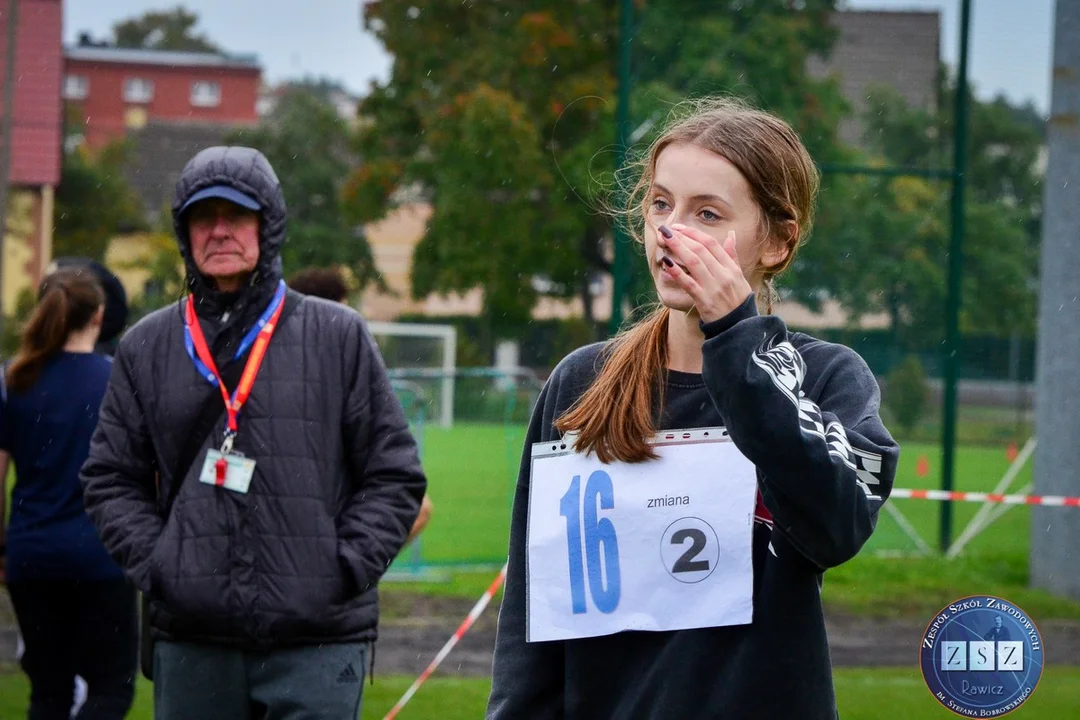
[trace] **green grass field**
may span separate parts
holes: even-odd
[[[1027,588],[1030,507],[1014,507],[973,541],[958,560],[912,556],[915,545],[887,513],[883,513],[873,536],[858,558],[827,573],[824,592],[826,604],[860,614],[883,615],[912,614],[926,616],[960,596],[986,592],[1008,597],[1037,618],[1080,618],[1080,605]],[[486,589],[506,554],[511,502],[526,429],[518,425],[459,423],[449,430],[430,425],[422,429],[424,462],[435,507],[433,519],[420,540],[419,554],[425,564],[448,567],[477,564],[492,568],[475,571],[454,571],[444,581],[419,583],[384,583],[389,613],[392,617],[394,589],[476,598]],[[958,448],[956,482],[958,490],[992,490],[1009,465],[1004,446],[978,445]],[[940,449],[932,444],[904,443],[896,486],[933,489],[940,486]],[[904,514],[928,544],[937,548],[940,502],[896,499],[889,501]],[[953,537],[957,536],[980,506],[970,503],[955,503]],[[1031,480],[1030,463],[1013,482],[1014,490]],[[930,472],[923,478],[915,472],[920,455],[927,458]],[[406,551],[394,569],[405,567],[413,554]],[[1062,507],[1055,512],[1075,514],[1080,522],[1080,510]]]
[[[876,615],[914,614],[927,616],[960,596],[987,592],[1010,598],[1037,618],[1080,618],[1080,604],[1027,588],[1030,507],[1015,506],[969,544],[960,558],[950,561],[937,556],[916,557],[916,545],[887,513],[883,513],[873,536],[858,558],[827,573],[824,594],[827,604],[852,612]],[[491,564],[492,571],[454,573],[449,581],[410,585],[408,589],[431,593],[479,597],[506,555],[511,502],[525,430],[517,426],[459,424],[449,430],[430,426],[424,429],[424,462],[435,507],[432,521],[421,539],[420,554],[426,564]],[[957,451],[956,484],[957,490],[992,490],[1009,466],[1005,446],[962,446]],[[912,488],[940,488],[941,457],[937,445],[904,442],[896,486]],[[892,501],[931,547],[937,548],[940,502],[896,499]],[[973,503],[954,503],[953,538],[957,537],[980,506]],[[1014,491],[1030,481],[1032,473],[1030,462],[1013,482]],[[919,456],[926,456],[930,472],[920,478],[916,472]],[[1076,509],[1062,508],[1055,512],[1077,513]],[[387,582],[388,594],[397,586]]]
[[[435,503],[435,514],[421,541],[422,556],[427,563],[499,562],[505,555],[512,494],[524,438],[524,428],[513,426],[461,424],[449,429],[428,426],[424,431],[424,465],[429,477],[429,491]],[[957,490],[991,490],[1010,465],[1003,446],[999,448],[981,446],[958,448],[956,470]],[[940,450],[934,445],[911,443],[904,445],[896,483],[899,488],[940,488]],[[968,546],[971,553],[1027,550],[1030,508],[1018,507],[1011,509],[985,534]],[[900,499],[891,501],[904,513],[927,543],[936,546],[940,502]],[[878,527],[865,551],[915,551],[916,545],[890,516],[883,513]],[[975,503],[954,504],[954,537],[979,508]],[[916,473],[917,458],[926,455],[931,472],[920,478]],[[1032,479],[1030,463],[1013,483],[1016,489]]]
[[[957,491],[985,491],[993,489],[1008,469],[1010,463],[1006,455],[1006,446],[960,446],[956,456],[955,483]],[[985,533],[976,538],[967,548],[971,554],[996,553],[1003,551],[1027,551],[1030,507],[1017,506],[1010,509]],[[941,487],[941,452],[939,446],[919,443],[903,443],[896,482],[896,487],[937,489]],[[924,540],[933,547],[937,547],[939,535],[938,528],[941,502],[893,498],[890,502],[905,515]],[[866,549],[871,552],[879,550],[915,550],[915,545],[887,513],[882,513],[881,520]],[[953,538],[957,537],[981,505],[975,503],[953,503]],[[1032,480],[1032,466],[1030,460],[1012,482],[1011,491],[1017,491]],[[929,471],[925,477],[919,477],[916,472],[919,457],[927,458]]]
[[[828,606],[867,615],[905,615],[927,618],[940,607],[966,594],[989,593],[1003,596],[1022,606],[1034,619],[1080,618],[1080,605],[1027,588],[1027,561],[1030,509],[1017,506],[996,522],[956,561],[910,555],[914,545],[886,513],[862,555],[826,574],[824,597]],[[460,424],[449,430],[428,426],[423,431],[424,461],[436,510],[419,546],[425,562],[441,566],[491,564],[491,569],[458,569],[445,582],[385,583],[383,590],[385,617],[395,617],[394,593],[404,591],[478,598],[505,557],[512,494],[524,438],[523,426]],[[869,720],[886,716],[898,720],[918,720],[954,717],[931,698],[916,667],[877,669],[841,668],[834,674],[842,719]],[[421,690],[401,717],[458,719],[482,717],[490,680],[441,677],[437,673]],[[1080,668],[1050,667],[1030,702],[1011,715],[1017,718],[1080,718]],[[957,456],[957,490],[991,490],[1008,467],[1004,446],[961,446]],[[904,443],[897,483],[899,487],[935,488],[940,486],[940,450],[932,444]],[[375,686],[366,686],[363,718],[381,718],[413,679],[405,677],[377,676]],[[0,670],[0,718],[25,716],[27,681],[16,667]],[[926,541],[936,548],[940,502],[893,500]],[[132,719],[151,718],[151,686],[141,681]],[[954,538],[979,507],[974,504],[954,504]],[[926,455],[931,470],[924,478],[915,474],[919,455]],[[1019,488],[1031,479],[1031,466],[1022,471],[1012,487]]]
[[[879,669],[848,668],[836,671],[835,683],[841,719],[850,720],[939,720],[956,716],[938,704],[929,693],[917,669]],[[435,674],[420,690],[399,716],[402,720],[473,720],[483,717],[491,682],[485,678],[466,679],[442,677]],[[1009,717],[1018,719],[1061,719],[1077,717],[1080,712],[1080,668],[1051,668],[1047,669],[1031,699]],[[411,682],[412,678],[376,675],[375,685],[367,685],[364,690],[362,720],[379,720],[390,709]],[[17,671],[0,673],[0,718],[26,717],[28,687],[24,676]],[[128,716],[129,720],[150,720],[152,716],[152,687],[146,681],[140,681],[135,705]]]
[[[430,425],[422,429],[423,460],[435,509],[431,523],[420,539],[420,554],[424,562],[438,565],[501,564],[506,554],[512,500],[526,429],[517,425],[459,423],[448,429]],[[988,530],[969,545],[966,556],[1027,556],[1030,507],[1013,507]],[[1004,446],[981,446],[961,446],[957,451],[956,490],[992,490],[1009,465]],[[904,443],[896,486],[911,488],[940,488],[941,457],[938,446],[919,443]],[[898,499],[890,501],[904,514],[926,542],[936,548],[940,502]],[[910,553],[917,548],[888,514],[882,513],[878,527],[863,553],[893,552]],[[972,503],[955,503],[953,509],[955,538],[980,506]],[[1032,480],[1030,462],[1013,482],[1014,490]],[[920,455],[928,458],[929,472],[926,477],[917,477],[916,466]],[[14,483],[13,472],[8,477],[8,493]],[[1063,508],[1062,513],[1077,511]]]
[[[425,563],[487,563],[500,564],[506,555],[512,497],[525,436],[525,427],[516,426],[462,424],[447,429],[431,426],[423,428],[423,464],[429,480],[429,493],[434,504],[433,518],[421,538],[421,550]]]

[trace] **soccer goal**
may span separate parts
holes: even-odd
[[[456,365],[457,331],[453,325],[385,322],[369,322],[368,327],[378,346],[388,368],[393,371],[408,370],[412,376],[425,375],[438,380],[431,386],[425,388],[423,401],[440,427],[449,427],[453,425]]]

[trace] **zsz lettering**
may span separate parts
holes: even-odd
[[[960,647],[954,647],[947,663],[947,665],[960,664],[956,662],[956,657],[959,651]]]
[[[1002,664],[1008,666],[1011,662],[1012,658],[1015,653],[1016,647],[1008,647],[1008,654]]]

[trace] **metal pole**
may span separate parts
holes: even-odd
[[[948,257],[948,283],[946,309],[946,326],[944,352],[944,386],[942,440],[942,489],[951,491],[954,486],[955,442],[957,406],[957,382],[960,346],[959,329],[959,315],[961,303],[962,250],[964,234],[964,217],[967,161],[968,99],[968,55],[970,20],[970,0],[961,0],[960,44],[954,114],[954,172],[951,203],[951,236]],[[943,553],[947,552],[951,543],[952,503],[946,502],[941,505],[940,528],[940,546]]]
[[[2,336],[4,317],[3,299],[4,279],[3,254],[4,256],[12,144],[11,139],[14,114],[14,95],[17,29],[18,25],[18,0],[8,0],[8,10],[6,20],[7,33],[6,42],[6,54],[4,68],[4,100],[3,127],[0,133],[0,336]]]
[[[1075,495],[1080,493],[1080,443],[1076,442],[1080,424],[1080,394],[1075,390],[1080,369],[1080,335],[1075,328],[1080,312],[1076,275],[1080,272],[1080,99],[1080,0],[1056,0],[1051,107],[1047,130],[1048,159],[1044,188],[1038,327],[1036,427],[1039,442],[1034,464],[1034,486],[1036,494]],[[1080,601],[1080,520],[1075,509],[1034,507],[1030,516],[1030,579],[1032,586]]]
[[[630,98],[631,38],[633,30],[633,0],[622,0],[620,7],[620,24],[618,44],[618,92],[616,114],[617,145],[615,167],[617,171],[622,169],[625,163],[629,140],[630,128],[630,114],[629,110]],[[629,277],[628,253],[630,240],[621,222],[616,222],[614,230],[614,255],[612,269],[612,303],[609,330],[612,334],[618,332],[623,320],[622,305],[626,294]]]

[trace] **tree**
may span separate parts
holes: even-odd
[[[925,323],[940,320],[941,310],[935,303],[943,296],[945,263],[943,259],[948,228],[941,206],[943,197],[938,186],[923,179],[857,176],[827,179],[822,194],[822,205],[829,205],[830,212],[823,213],[811,241],[797,258],[798,265],[792,272],[789,285],[797,290],[809,287],[837,301],[855,316],[877,312],[887,312],[896,343],[900,341],[899,333],[918,317]]]
[[[95,152],[84,146],[74,148],[64,153],[61,180],[56,192],[55,203],[54,254],[58,256],[77,255],[103,261],[110,240],[119,233],[140,228],[143,224],[139,200],[124,178],[122,169],[127,155],[127,145],[122,141],[117,141]]]
[[[840,121],[851,109],[834,78],[813,79],[805,72],[811,56],[828,57],[837,34],[828,20],[838,4],[832,0],[805,0],[794,13],[790,0],[756,0],[752,2],[709,3],[710,12],[703,12],[704,5],[676,0],[649,0],[641,17],[641,27],[635,34],[634,45],[639,47],[632,60],[635,90],[632,105],[635,129],[658,128],[669,105],[689,96],[722,94],[738,96],[789,121],[798,133],[814,159],[820,163],[850,163],[857,154],[838,140],[837,131]],[[640,263],[635,263],[631,296],[653,295],[652,281]],[[651,131],[642,137],[651,140]]]
[[[201,33],[196,33],[198,16],[181,6],[169,10],[148,12],[141,16],[132,18],[116,23],[113,27],[114,43],[116,47],[123,48],[202,52],[220,52],[220,48]]]
[[[376,0],[363,4],[364,24],[396,59],[389,81],[375,86],[361,107],[364,126],[357,144],[364,161],[349,186],[349,208],[358,220],[378,220],[404,199],[420,196],[434,206],[427,233],[413,257],[413,294],[484,289],[485,314],[493,334],[507,333],[529,316],[538,296],[581,297],[589,320],[591,279],[610,271],[610,222],[601,210],[611,201],[615,107],[618,9],[616,0],[574,3],[549,0],[532,4],[528,12],[509,12],[503,4],[474,1],[420,6],[408,0]],[[804,70],[807,53],[830,44],[822,10],[834,6],[831,0],[808,1],[796,12],[787,1],[719,2],[693,8],[693,20],[676,0],[637,2],[643,11],[637,36],[645,48],[636,58],[635,124],[647,124],[663,103],[707,84],[714,90],[752,83],[756,100],[787,112],[823,146],[831,146],[839,95],[829,83],[809,81]],[[687,22],[672,23],[671,16],[681,13]],[[776,33],[790,42],[774,42]]]
[[[345,265],[352,270],[361,289],[372,283],[385,290],[384,282],[375,265],[370,247],[359,226],[349,223],[343,214],[341,196],[343,184],[358,164],[349,151],[350,127],[331,104],[314,91],[300,84],[287,88],[272,111],[255,130],[236,130],[227,141],[255,147],[267,156],[282,184],[289,211],[288,239],[281,253],[287,273],[312,265]]]
[[[901,178],[826,176],[823,186],[821,218],[812,238],[799,257],[791,282],[794,296],[812,306],[826,296],[838,300],[851,313],[853,321],[866,314],[887,312],[895,343],[934,341],[943,337],[947,257],[951,227],[949,220],[950,185],[946,182],[907,177]],[[1014,108],[1001,98],[986,103],[971,96],[969,163],[965,215],[963,306],[960,319],[962,332],[1001,336],[1033,332],[1041,195],[1037,161],[1041,143],[1039,127],[1028,109]],[[894,89],[874,88],[865,121],[871,164],[946,169],[952,164],[952,84],[944,75],[939,94],[944,104],[936,112],[909,107]]]
[[[838,121],[850,110],[835,79],[811,79],[805,70],[810,56],[828,57],[837,35],[829,20],[837,5],[836,0],[804,0],[796,4],[788,0],[765,0],[701,3],[678,0],[650,0],[645,3],[633,44],[640,46],[633,58],[633,80],[638,89],[633,108],[643,121],[665,107],[665,94],[676,99],[690,95],[723,93],[737,95],[790,121],[815,159],[824,163],[848,158],[848,152],[836,139]]]
[[[578,4],[549,2],[528,13],[508,13],[498,4],[471,2],[418,8],[400,0],[383,0],[364,5],[364,23],[396,58],[390,82],[374,88],[360,109],[364,125],[357,144],[364,162],[349,188],[350,209],[359,221],[377,221],[415,190],[434,207],[427,234],[413,255],[413,295],[483,289],[488,335],[504,334],[529,315],[538,293],[533,279],[541,281],[549,294],[565,296],[586,292],[590,271],[609,267],[602,247],[607,221],[581,207],[573,193],[594,201],[584,177],[587,159],[612,141],[610,98],[614,91],[608,53],[615,20],[612,1]],[[516,208],[526,213],[504,228],[489,218],[511,220]],[[451,127],[471,144],[467,147],[453,143]],[[486,276],[467,267],[487,261]],[[553,161],[558,160],[569,178],[563,181]],[[510,137],[528,144],[519,148],[505,141]]]

